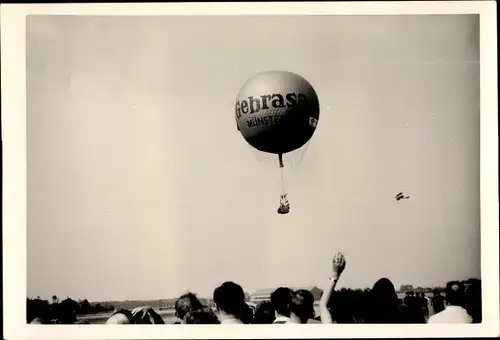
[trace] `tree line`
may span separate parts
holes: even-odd
[[[443,293],[445,292],[445,287],[438,286],[436,287],[413,287],[413,285],[405,284],[404,284],[400,286],[399,293],[415,292],[418,293],[432,293],[436,292]],[[469,278],[469,279],[461,281],[457,281],[463,284],[466,288],[474,284],[480,283],[480,280],[476,278]]]
[[[27,311],[27,321],[30,322],[37,317],[42,317],[47,320],[51,320],[55,323],[74,323],[77,315],[93,314],[110,312],[116,309],[114,305],[106,303],[90,303],[87,299],[76,301],[69,297],[61,301],[56,296],[52,296],[52,301],[44,300],[39,297],[33,299],[27,298],[26,313]]]

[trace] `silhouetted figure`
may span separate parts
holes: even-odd
[[[466,295],[466,308],[468,313],[472,318],[474,323],[482,323],[482,307],[481,280],[474,280],[471,285],[467,290]]]
[[[311,292],[307,290],[299,290],[294,293],[291,304],[290,311],[290,320],[287,321],[287,323],[303,324],[308,323],[309,319],[313,319],[315,315],[314,306],[314,298]]]
[[[431,303],[433,310],[434,314],[440,313],[440,312],[444,310],[445,302],[445,300],[441,293],[437,291],[434,291],[434,295],[432,299]]]
[[[420,293],[422,302],[421,300],[422,306],[421,306],[424,316],[424,317],[428,317],[429,313],[429,301],[424,292]]]
[[[405,322],[399,308],[399,301],[394,286],[390,280],[386,278],[380,278],[374,285],[368,296],[367,307],[367,313],[365,323],[378,324],[378,323],[382,324],[401,323]]]
[[[175,311],[175,316],[182,321],[179,323],[184,323],[184,318],[186,314],[192,311],[200,310],[204,308],[204,307],[195,294],[189,292],[179,297],[175,303],[174,307]]]
[[[254,310],[249,305],[245,303],[242,307],[242,312],[241,321],[245,324],[251,324],[254,318]]]
[[[28,323],[32,323],[36,319],[35,323],[40,324],[41,321],[43,325],[44,324],[48,324],[52,318],[50,306],[48,301],[40,299],[38,296],[36,299],[26,299],[26,315]]]
[[[58,318],[58,322],[61,324],[73,324],[77,321],[76,312],[78,308],[78,303],[70,298],[66,298],[66,299],[62,301],[59,303]]]
[[[275,321],[276,317],[276,312],[274,307],[272,303],[267,301],[263,301],[257,306],[254,317],[252,323],[255,324],[271,324]]]
[[[242,319],[247,321],[248,313],[245,309],[250,308],[245,302],[245,297],[244,292],[241,286],[231,281],[225,282],[214,290],[213,299],[219,313],[219,319],[222,324],[240,324],[244,323]]]
[[[404,301],[403,299],[405,305],[409,307],[412,302],[411,301],[412,297],[411,293],[413,292],[407,291],[405,294],[405,296]]]
[[[284,324],[289,320],[290,316],[290,308],[293,297],[293,292],[291,289],[284,287],[279,287],[271,294],[270,299],[273,306],[276,311],[276,317],[273,323],[276,324]]]

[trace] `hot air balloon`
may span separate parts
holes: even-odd
[[[257,74],[245,82],[237,96],[235,107],[235,113],[237,128],[248,144],[260,152],[277,155],[281,175],[282,189],[278,213],[285,214],[289,212],[290,208],[285,187],[283,170],[284,166],[283,155],[298,149],[305,145],[312,137],[316,129],[319,120],[320,108],[318,97],[312,85],[300,75],[285,71],[268,71]]]

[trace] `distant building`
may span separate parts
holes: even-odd
[[[258,304],[259,302],[266,301],[270,301],[270,297],[272,293],[277,289],[275,288],[270,288],[266,289],[260,289],[256,291],[252,294],[250,296],[250,302]],[[305,287],[290,287],[291,289],[295,291],[300,290],[307,290],[311,292],[315,300],[315,301],[319,301],[322,295],[323,291],[319,288],[315,286],[309,286]]]

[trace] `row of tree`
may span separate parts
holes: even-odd
[[[411,285],[405,284],[400,286],[400,288],[398,292],[401,293],[411,292],[426,293],[441,292],[442,294],[445,290],[445,288],[443,287],[414,287]],[[465,287],[468,287],[474,284],[476,284],[480,282],[480,280],[475,278],[470,278],[467,280],[461,281],[459,281],[463,283]]]
[[[37,317],[43,318],[46,320],[54,320],[54,322],[63,323],[73,323],[76,319],[76,315],[93,314],[111,312],[116,308],[112,304],[90,303],[87,299],[76,301],[70,298],[69,297],[61,301],[55,296],[53,296],[52,301],[44,300],[39,297],[32,299],[28,298],[26,307],[27,317],[27,321],[30,322]]]

